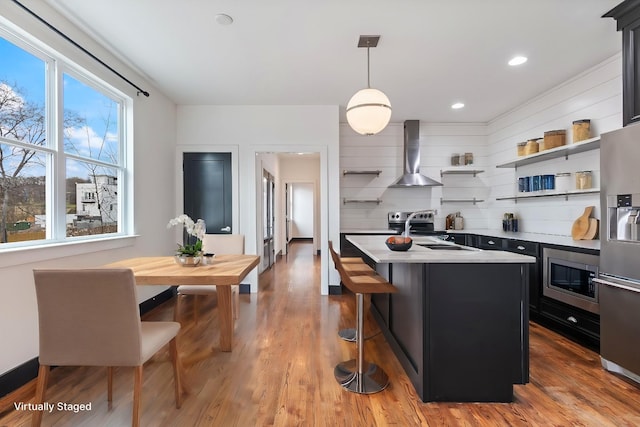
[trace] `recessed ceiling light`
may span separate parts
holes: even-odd
[[[515,66],[520,65],[526,62],[527,62],[528,58],[524,56],[516,56],[509,60],[508,64],[511,66]]]
[[[452,110],[453,109],[460,109],[464,107],[465,105],[464,103],[458,102],[451,105]]]
[[[233,22],[233,18],[230,16],[226,14],[219,14],[215,15],[215,20],[218,24],[223,25],[231,25]]]

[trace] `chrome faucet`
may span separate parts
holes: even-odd
[[[407,218],[405,222],[405,226],[403,236],[405,237],[409,237],[410,233],[410,223],[411,219],[420,214],[428,214],[430,213],[434,215],[437,214],[437,210],[424,210],[422,211],[418,211],[414,212],[407,216]]]

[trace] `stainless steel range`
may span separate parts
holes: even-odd
[[[410,229],[410,234],[417,235],[438,235],[447,236],[446,230],[434,230],[434,216],[436,212],[432,210],[425,210],[418,213],[409,221]],[[401,233],[405,232],[405,224],[407,219],[413,212],[388,212],[388,228],[391,230],[395,230]]]

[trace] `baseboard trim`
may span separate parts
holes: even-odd
[[[176,295],[176,291],[175,287],[170,287],[170,288],[151,298],[146,300],[139,304],[140,314],[143,315],[150,311],[154,308],[171,299]]]
[[[38,358],[36,357],[29,360],[0,376],[0,403],[0,414],[13,407],[13,399],[7,398],[12,402],[5,402],[5,398],[37,377],[39,366]]]
[[[39,366],[38,357],[29,360],[0,376],[0,413],[12,408],[14,399],[8,395],[15,392],[21,395],[26,393],[18,389],[26,385],[37,377]],[[169,300],[176,294],[175,287],[171,287],[157,295],[139,304],[140,314],[143,315],[156,307]],[[4,401],[6,396],[10,408],[4,408],[8,403]],[[250,290],[250,285],[240,285],[242,294],[242,286],[246,286]]]
[[[297,237],[289,239],[289,243],[303,243],[301,242],[311,243],[313,242],[313,238]]]
[[[342,295],[342,289],[341,285],[331,285],[328,287],[329,295]]]

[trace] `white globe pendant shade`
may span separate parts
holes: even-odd
[[[384,93],[379,90],[371,88],[365,88],[353,95],[347,104],[346,113],[347,120],[350,126],[358,133],[364,135],[373,135],[383,130],[389,123],[392,111],[389,99]]]

